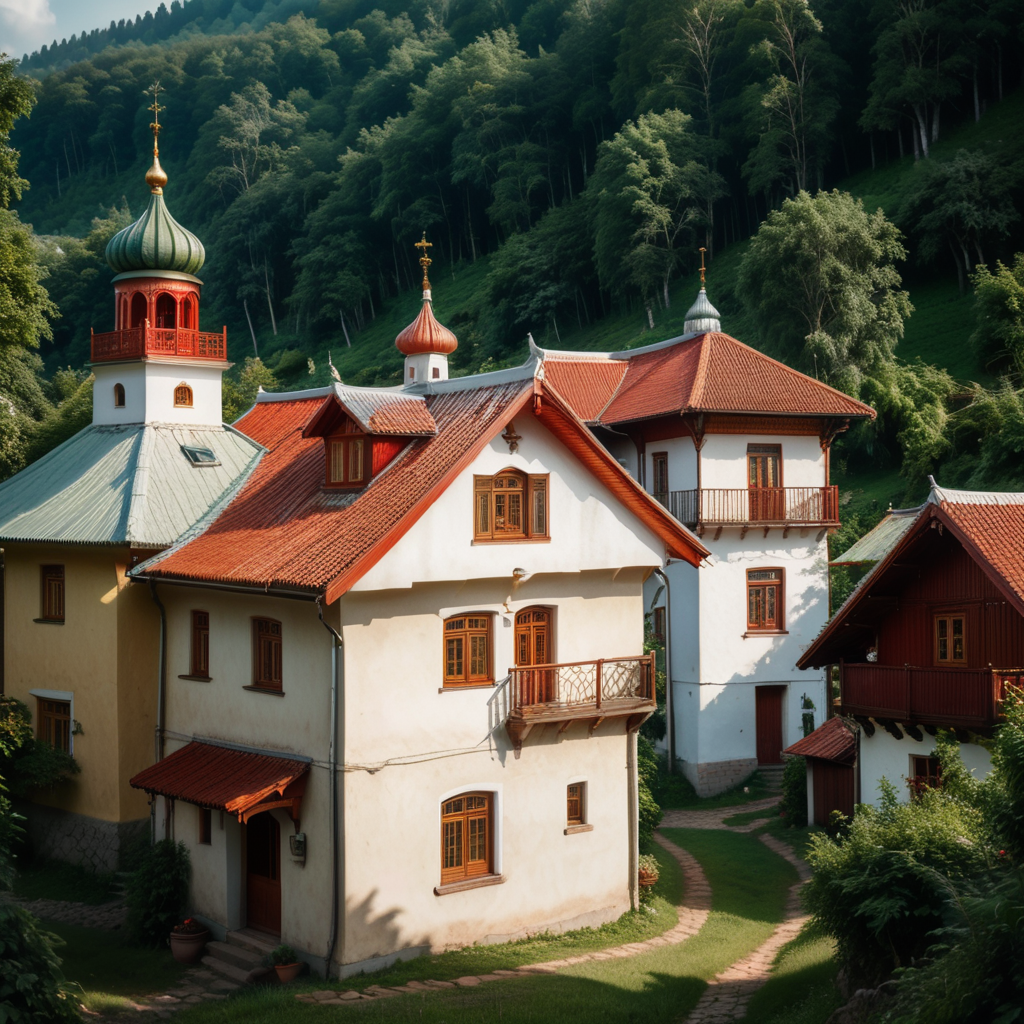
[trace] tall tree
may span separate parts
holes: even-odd
[[[29,184],[18,175],[19,152],[10,145],[10,133],[18,118],[29,115],[34,99],[32,88],[27,80],[16,75],[17,61],[0,53],[0,208],[7,209],[13,199],[21,199],[22,191]]]

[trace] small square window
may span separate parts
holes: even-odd
[[[198,839],[198,843],[202,845],[212,845],[212,811],[208,808],[199,808]]]

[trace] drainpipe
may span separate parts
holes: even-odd
[[[166,611],[157,594],[155,582],[151,577],[149,581],[151,598],[158,606],[160,617],[157,711],[155,733],[155,761],[162,760],[164,748],[166,670]],[[150,798],[151,842],[155,844],[156,840],[156,796]]]
[[[336,744],[338,720],[338,699],[340,685],[343,681],[344,671],[343,639],[339,633],[323,618],[322,594],[316,598],[318,618],[332,636],[332,678],[331,683],[329,761],[330,783],[331,843],[332,881],[331,919],[325,966],[325,976],[329,978],[337,939],[338,926],[339,873],[338,850],[338,830],[337,759]]]
[[[671,615],[670,581],[666,573],[660,568],[656,568],[653,573],[664,583],[665,591],[666,627],[664,640],[665,656],[666,688],[666,708],[667,730],[668,760],[668,772],[673,774],[676,760],[675,728],[672,672],[671,649],[672,620]]]
[[[633,911],[639,908],[638,889],[638,774],[637,751],[637,730],[626,729],[627,752],[628,826],[628,841],[629,845],[628,862],[628,883],[630,906]]]

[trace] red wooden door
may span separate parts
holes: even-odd
[[[532,607],[518,612],[515,619],[515,651],[517,668],[551,663],[551,612],[548,608]],[[554,700],[554,674],[552,670],[539,670],[522,674],[522,692],[524,704],[546,703]]]
[[[782,705],[785,686],[757,686],[755,690],[756,710],[756,739],[757,759],[760,764],[777,764],[782,762],[783,737],[782,722]]]
[[[832,810],[838,810],[848,817],[852,817],[854,809],[854,766],[841,765],[818,759],[809,759],[812,768],[814,807],[814,824],[827,826]]]
[[[749,512],[751,521],[784,521],[784,493],[781,489],[781,447],[773,445],[750,445],[748,449],[748,466]]]
[[[265,812],[251,818],[246,827],[247,873],[247,926],[280,935],[281,925],[280,850],[280,826],[272,814]]]

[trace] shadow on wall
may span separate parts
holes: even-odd
[[[356,944],[360,951],[360,963],[365,964],[360,970],[367,971],[378,970],[397,960],[410,959],[428,953],[432,945],[429,936],[423,936],[419,942],[402,943],[401,930],[396,921],[403,912],[403,908],[395,907],[380,913],[374,913],[374,905],[381,890],[375,888],[363,900],[356,902],[350,899],[346,901],[344,928],[346,949]],[[378,959],[379,963],[365,963]]]

